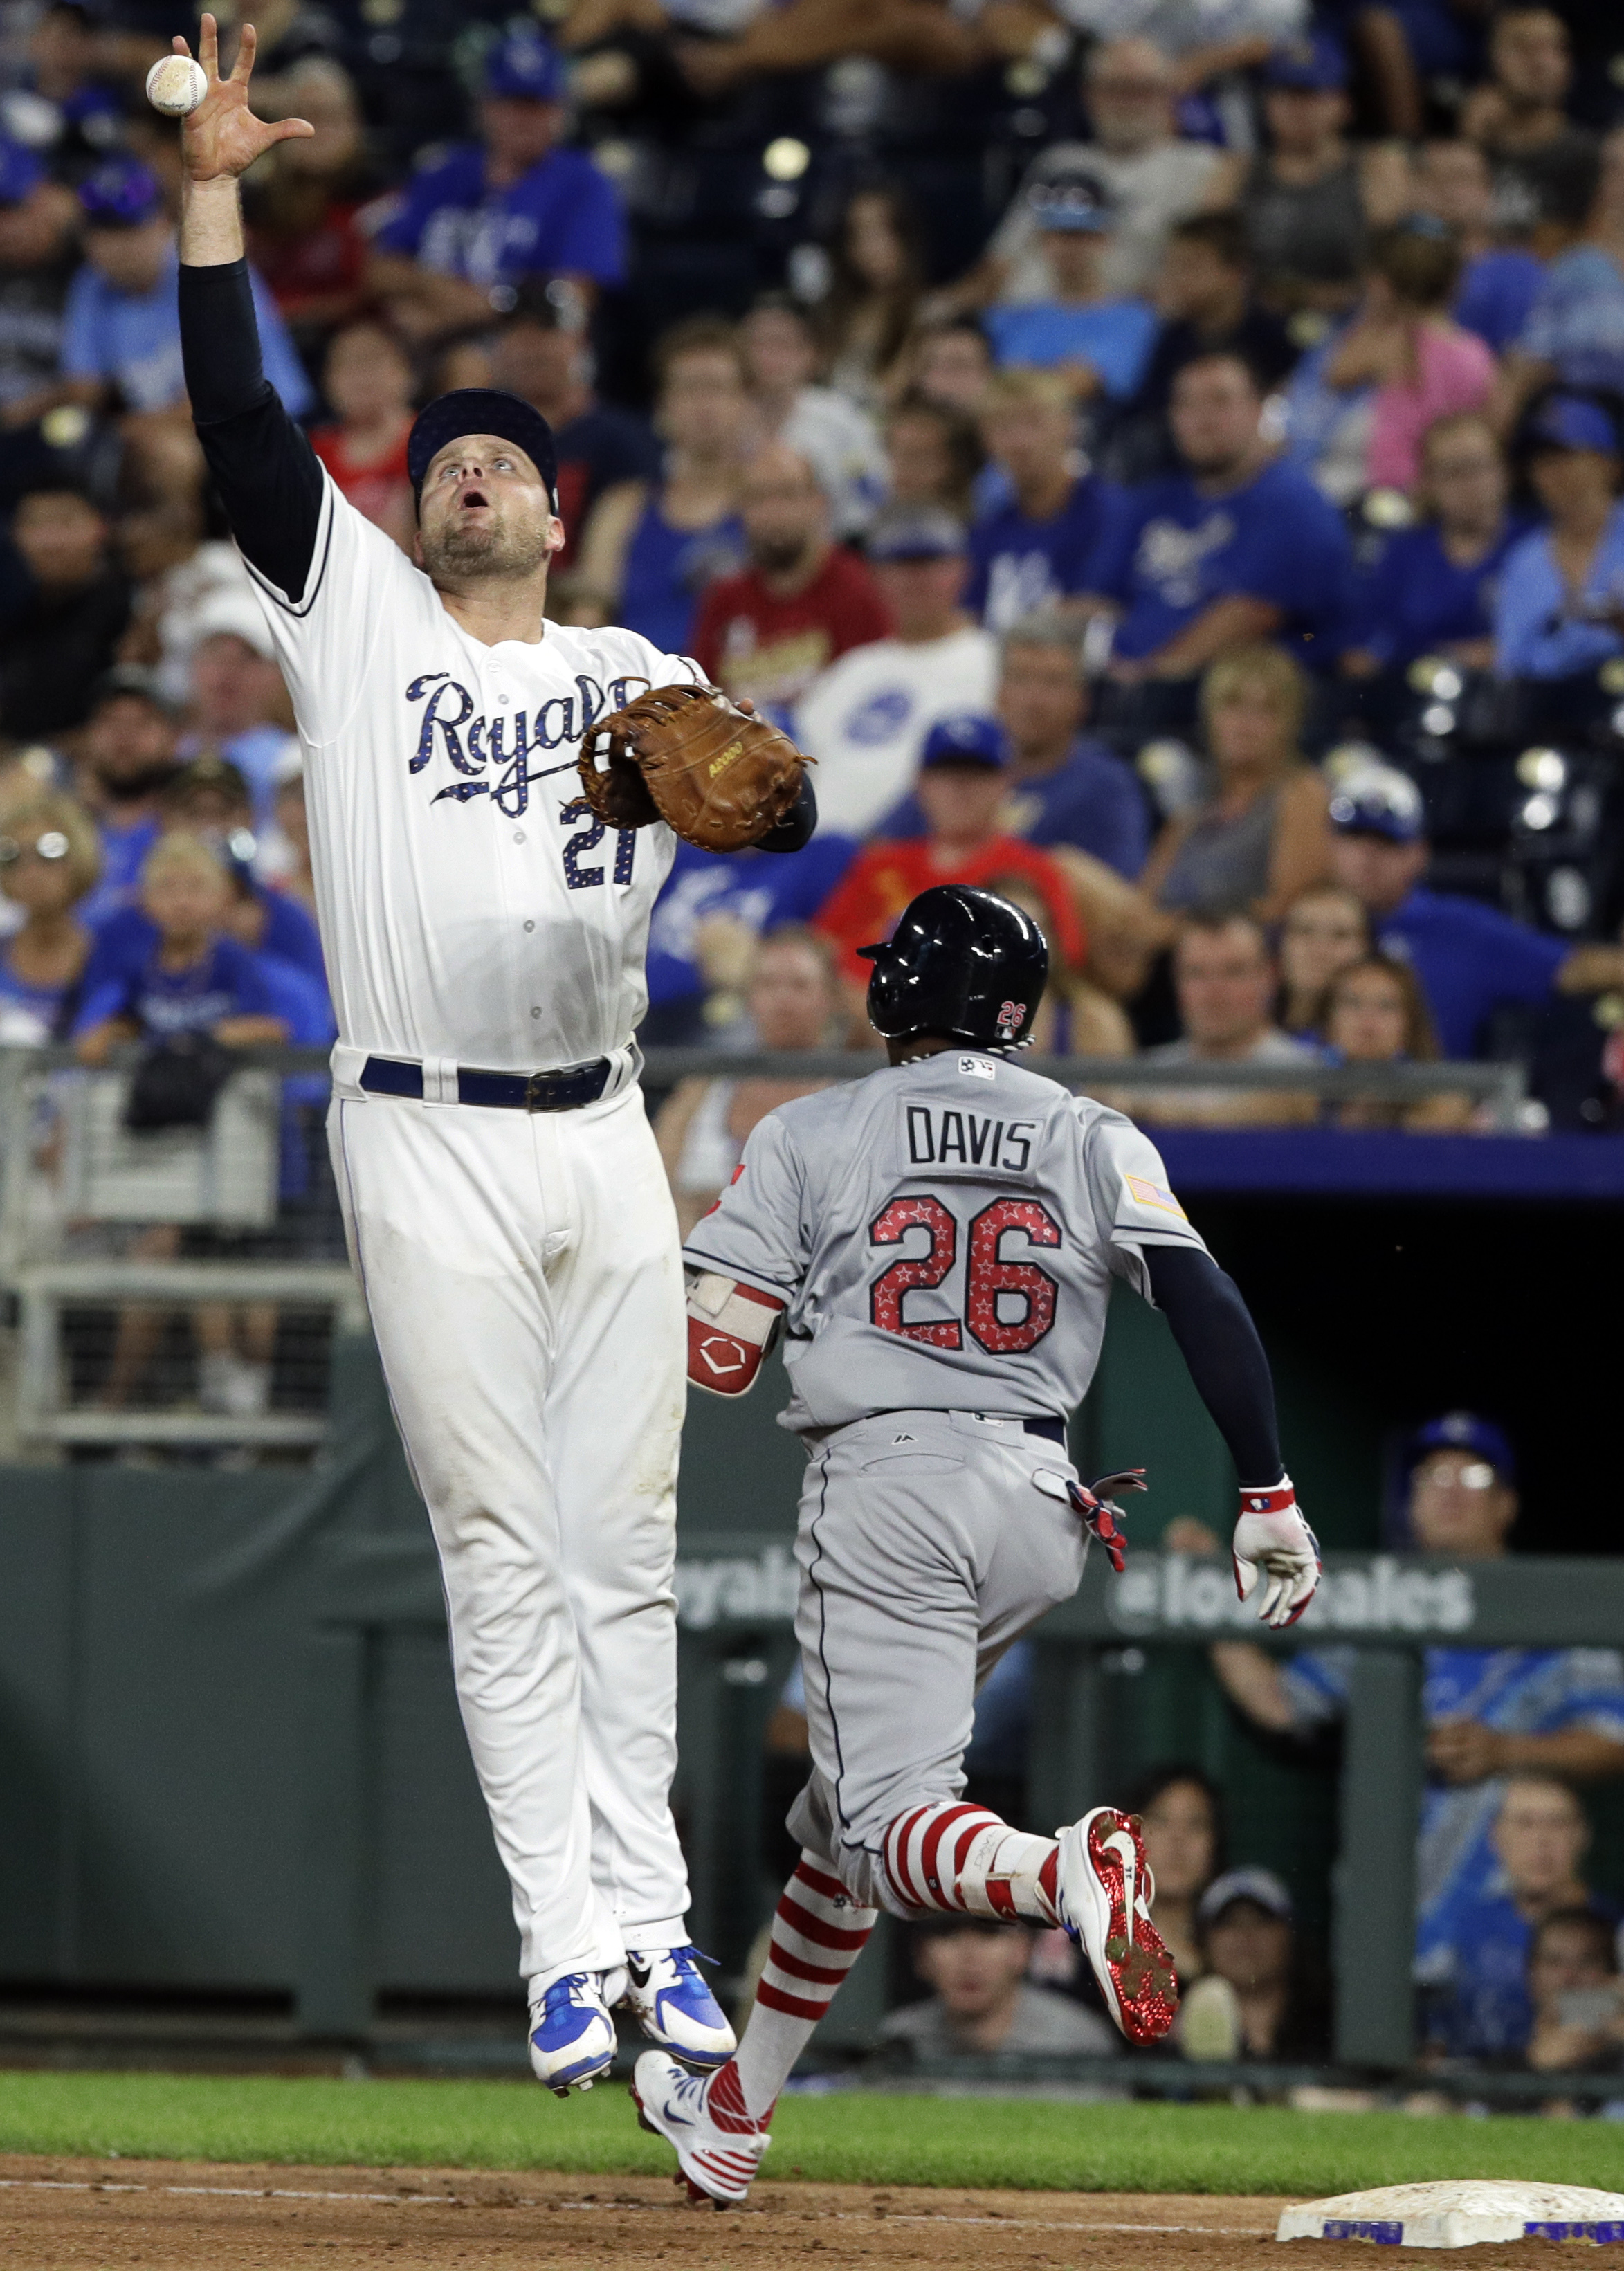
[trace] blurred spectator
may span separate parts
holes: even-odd
[[[1608,139],[1605,168],[1593,148],[1585,145],[1552,167],[1544,191],[1546,215],[1537,232],[1537,247],[1549,264],[1523,329],[1506,351],[1496,397],[1495,420],[1502,431],[1509,431],[1519,411],[1541,387],[1553,382],[1573,388],[1599,386],[1616,390],[1624,384],[1624,142],[1616,134]]]
[[[1500,1864],[1490,1835],[1511,1775],[1589,1779],[1624,1775],[1624,1662],[1614,1650],[1429,1648],[1426,1652],[1423,1701],[1429,1777],[1423,1800],[1418,1859],[1418,1950],[1421,1977],[1448,1976],[1462,1917],[1493,1890]],[[1514,1456],[1503,1431],[1490,1421],[1457,1411],[1419,1428],[1408,1445],[1407,1533],[1412,1550],[1458,1561],[1501,1556],[1518,1509]],[[1248,1642],[1224,1642],[1212,1649],[1213,1669],[1238,1709],[1265,1731],[1311,1740],[1341,1717],[1352,1674],[1352,1651],[1329,1646],[1280,1661]]]
[[[1525,533],[1526,523],[1508,510],[1509,481],[1502,451],[1486,419],[1466,412],[1434,421],[1420,441],[1419,524],[1392,533],[1360,586],[1354,605],[1353,644],[1342,657],[1342,668],[1352,676],[1404,668],[1421,655],[1439,655],[1468,669],[1488,669],[1494,659],[1493,607],[1508,555]]]
[[[49,180],[38,154],[22,144],[0,135],[0,428],[24,427],[61,398],[57,380],[64,303],[76,256],[73,237],[80,211],[71,190]]]
[[[319,986],[325,987],[324,966],[317,930],[309,912],[294,897],[256,882],[253,872],[255,811],[248,784],[237,767],[216,756],[205,755],[183,765],[161,792],[160,815],[164,831],[177,830],[207,843],[222,862],[231,894],[224,927],[239,943],[302,971]],[[139,908],[130,908],[99,925],[96,957],[131,953],[144,918]]]
[[[244,182],[243,205],[248,251],[294,338],[314,356],[331,331],[354,321],[365,311],[368,242],[357,221],[358,209],[377,185],[365,158],[364,123],[353,84],[344,69],[328,56],[309,55],[263,88],[256,79],[256,106],[262,115],[302,117],[316,130],[311,137],[281,141],[269,151]]]
[[[21,910],[21,923],[0,942],[0,1045],[28,1046],[66,1040],[77,1012],[92,937],[74,911],[96,882],[101,856],[93,823],[80,806],[63,795],[42,794],[10,806],[0,819],[0,893],[10,914]]]
[[[1278,977],[1262,926],[1245,913],[1198,913],[1185,923],[1173,950],[1173,975],[1182,1038],[1144,1051],[1144,1062],[1197,1067],[1206,1064],[1309,1064],[1312,1054],[1273,1024],[1271,1013]],[[1303,1124],[1315,1113],[1313,1098],[1291,1092],[1193,1086],[1188,1089],[1146,1091],[1121,1107],[1161,1125],[1211,1127]]]
[[[222,588],[247,593],[250,581],[241,556],[229,539],[204,540],[205,516],[201,495],[190,495],[125,511],[117,524],[116,539],[121,560],[135,587],[132,622],[119,647],[119,662],[150,673],[153,688],[164,702],[179,709],[190,697],[197,613],[213,592]]]
[[[379,324],[353,323],[332,337],[323,364],[323,392],[336,421],[312,429],[312,448],[347,500],[410,554],[415,535],[414,502],[406,464],[406,439],[412,423],[414,376],[409,356],[392,335]]]
[[[833,532],[841,540],[861,532],[871,518],[884,490],[886,469],[883,446],[872,419],[843,393],[812,383],[817,362],[817,344],[808,316],[789,294],[771,294],[758,301],[741,325],[741,335],[751,398],[764,437],[806,458],[827,501]]]
[[[1549,517],[1548,525],[1526,535],[1510,549],[1499,583],[1495,621],[1495,664],[1501,675],[1553,679],[1572,676],[1624,650],[1624,509],[1620,505],[1620,441],[1613,418],[1598,403],[1578,395],[1555,394],[1532,416],[1528,436],[1529,481]]]
[[[838,216],[832,234],[831,290],[820,310],[820,330],[829,385],[859,406],[873,410],[901,391],[904,363],[920,310],[923,289],[923,248],[918,216],[905,192],[894,184],[881,183],[854,190]]]
[[[942,509],[962,521],[970,517],[977,479],[985,461],[975,425],[949,407],[917,392],[905,395],[886,421],[883,434],[887,466],[887,503],[894,506]]]
[[[617,488],[628,488],[622,504],[631,503],[630,484],[651,484],[659,479],[661,454],[652,430],[643,418],[599,402],[593,391],[592,354],[585,333],[569,324],[545,295],[531,294],[504,324],[491,348],[491,384],[520,396],[546,418],[554,431],[560,512],[566,535],[565,547],[554,564],[554,574],[572,569],[586,521],[598,504]]]
[[[1206,797],[1165,823],[1140,880],[1144,896],[1171,916],[1245,909],[1263,923],[1278,921],[1302,890],[1324,876],[1329,859],[1326,789],[1322,776],[1302,762],[1299,743],[1307,701],[1304,674],[1281,649],[1259,644],[1233,649],[1211,664],[1202,679],[1201,707],[1212,781]]]
[[[1003,2055],[1116,2056],[1121,2042],[1107,2020],[1069,1999],[1028,1984],[1025,1975],[1034,1936],[1027,1927],[965,1917],[913,1927],[915,1975],[932,1991],[927,2000],[907,2004],[888,2014],[880,2029],[882,2044],[905,2046],[919,2059]]]
[[[735,327],[718,318],[697,317],[673,328],[656,346],[659,388],[656,428],[667,450],[659,484],[618,482],[600,500],[581,536],[570,607],[574,622],[618,623],[647,637],[663,651],[682,652],[692,647],[700,599],[712,580],[734,573],[744,551],[744,537],[737,510],[741,475],[749,441],[751,416]]]
[[[1418,1968],[1425,1987],[1425,2022],[1430,2047],[1456,2057],[1505,2057],[1525,2050],[1535,2023],[1529,1978],[1536,1929],[1553,1914],[1577,1911],[1610,1934],[1615,1922],[1587,1890],[1580,1873],[1591,1834],[1583,1808],[1568,1783],[1540,1774],[1517,1772],[1504,1778],[1487,1839],[1495,1864],[1479,1898],[1458,1905],[1449,1918],[1448,1932],[1424,1938]]]
[[[745,468],[739,493],[749,566],[711,585],[701,599],[691,651],[713,682],[781,716],[807,694],[819,674],[846,651],[889,635],[890,622],[872,576],[861,562],[831,540],[829,504],[808,458],[779,442],[764,447]]]
[[[1176,79],[1173,63],[1152,37],[1105,38],[1088,51],[1082,92],[1094,139],[1052,145],[1035,160],[978,268],[960,288],[966,297],[1019,305],[1053,297],[1054,284],[1029,198],[1036,184],[1081,164],[1097,172],[1115,202],[1118,223],[1102,267],[1102,288],[1123,296],[1149,294],[1171,227],[1191,214],[1232,203],[1237,182],[1237,160],[1207,142],[1181,140],[1175,128]]]
[[[190,722],[181,754],[189,759],[206,754],[218,756],[237,769],[247,780],[260,823],[269,821],[273,771],[289,746],[291,715],[269,628],[258,602],[249,590],[221,587],[205,599],[194,615]]]
[[[160,794],[178,771],[176,722],[146,673],[126,668],[111,673],[92,690],[89,712],[82,736],[79,793],[99,823],[102,853],[101,882],[82,910],[82,919],[93,927],[135,899],[141,865],[160,834]]]
[[[1290,2064],[1320,2062],[1330,2053],[1329,1999],[1298,1951],[1291,1896],[1282,1880],[1266,1869],[1249,1865],[1228,1871],[1208,1886],[1197,1908],[1197,1925],[1207,1969],[1184,2004],[1179,2042],[1186,2058]]]
[[[982,433],[989,454],[1008,479],[1012,499],[976,524],[970,537],[973,568],[967,602],[991,630],[1002,631],[1020,617],[1071,600],[1099,588],[1101,557],[1124,508],[1121,491],[1083,466],[1075,446],[1075,414],[1069,386],[1058,373],[1017,369],[998,373],[983,393]]]
[[[816,677],[795,712],[795,739],[816,763],[820,826],[852,837],[867,836],[911,786],[927,731],[942,717],[991,708],[997,666],[997,647],[991,635],[974,623],[961,604],[969,568],[963,525],[941,510],[892,508],[881,514],[868,539],[867,557],[883,603],[895,628],[891,636],[852,648]]]
[[[1556,994],[1598,993],[1624,983],[1624,951],[1604,943],[1572,945],[1533,930],[1482,902],[1422,888],[1429,856],[1421,798],[1412,782],[1392,768],[1371,766],[1338,786],[1330,806],[1332,875],[1358,896],[1370,918],[1379,947],[1408,963],[1419,979],[1446,1059],[1464,1059],[1477,1054],[1494,1009],[1510,1001],[1538,1007]]]
[[[85,722],[92,689],[109,668],[130,616],[129,583],[109,555],[108,525],[101,511],[78,487],[63,482],[32,489],[19,501],[11,518],[11,538],[26,571],[26,581],[0,626],[0,730],[15,741],[50,736],[73,729]]]
[[[758,936],[809,923],[828,900],[852,863],[856,848],[850,839],[821,827],[809,844],[792,854],[770,854],[752,849],[724,855],[679,843],[673,867],[652,912],[646,967],[651,1007],[640,1030],[644,1044],[675,1046],[726,1037],[743,1012],[742,990],[756,953]]]
[[[1456,231],[1466,264],[1452,311],[1462,326],[1479,335],[1497,355],[1509,346],[1523,329],[1546,272],[1539,258],[1526,248],[1497,242],[1492,177],[1486,159],[1479,145],[1463,138],[1433,138],[1424,143],[1411,160],[1416,211],[1434,216]]]
[[[745,1141],[762,1119],[781,1104],[827,1084],[823,1081],[721,1077],[682,1080],[655,1116],[655,1132],[674,1196],[683,1238],[714,1204],[735,1174]],[[794,924],[765,934],[754,945],[743,991],[752,1046],[765,1050],[820,1050],[838,1046],[842,1006],[839,984],[829,941]]]
[[[1088,703],[1079,628],[1074,618],[1054,612],[1021,618],[1002,639],[997,708],[1008,741],[1008,791],[999,818],[1005,831],[1046,849],[1074,847],[1132,881],[1144,867],[1150,838],[1146,801],[1131,769],[1104,745],[1083,734]],[[888,816],[883,833],[902,836],[921,833],[922,817],[913,800]]]
[[[1118,614],[1111,672],[1120,681],[1189,678],[1228,646],[1275,635],[1327,644],[1341,628],[1350,593],[1351,563],[1346,532],[1341,517],[1301,473],[1278,461],[1260,431],[1262,404],[1255,377],[1239,357],[1206,354],[1187,364],[1173,382],[1170,421],[1183,471],[1132,490],[1098,560],[1093,592]]]
[[[1097,172],[1080,165],[1063,172],[1052,172],[1026,192],[1054,283],[1052,294],[1042,300],[990,309],[985,319],[1000,364],[1059,369],[1076,399],[1085,401],[1102,395],[1115,402],[1126,402],[1139,383],[1158,324],[1149,301],[1114,296],[1101,284],[1103,254],[1116,221],[1110,194]]]
[[[997,817],[1007,787],[1008,741],[995,720],[972,715],[944,720],[926,739],[915,793],[928,832],[918,838],[876,842],[862,851],[819,916],[816,927],[838,942],[853,987],[866,990],[868,965],[857,958],[857,948],[888,936],[910,899],[934,883],[986,884],[995,875],[1020,875],[1034,885],[1050,907],[1059,961],[1076,970],[1084,964],[1085,942],[1065,876],[1048,855],[1000,830]]]
[[[123,103],[105,67],[108,61],[97,11],[82,0],[48,0],[34,22],[27,43],[28,63],[19,79],[9,85],[4,106],[8,127],[46,159],[57,176],[77,180],[120,139]]]
[[[173,227],[156,176],[133,158],[111,158],[82,185],[85,264],[72,279],[65,308],[62,363],[64,392],[90,408],[187,415],[177,300],[178,258]],[[273,300],[257,273],[250,271],[265,375],[290,414],[302,417],[313,405],[313,392]]]
[[[1203,1771],[1190,1765],[1176,1764],[1151,1769],[1130,1793],[1126,1810],[1140,1816],[1147,1858],[1154,1879],[1151,1918],[1174,1961],[1182,1990],[1200,1976],[1205,1966],[1196,1915],[1201,1897],[1224,1865],[1222,1806],[1217,1788]]]
[[[1196,214],[1173,227],[1155,284],[1155,303],[1163,321],[1138,386],[1110,441],[1113,464],[1142,475],[1173,470],[1174,461],[1167,418],[1173,382],[1185,365],[1206,354],[1227,352],[1241,357],[1270,391],[1287,375],[1297,357],[1281,319],[1252,297],[1252,271],[1244,224],[1235,212]]]
[[[1535,1926],[1528,1952],[1527,1989],[1533,2021],[1524,2055],[1528,2068],[1539,2072],[1614,2071],[1624,2059],[1624,2004],[1620,1996],[1618,1935],[1611,1918],[1589,1908],[1568,1908],[1548,1912]]]
[[[1476,334],[1463,329],[1447,315],[1462,272],[1460,247],[1446,226],[1427,215],[1417,215],[1372,235],[1366,268],[1364,294],[1357,316],[1338,340],[1326,369],[1328,383],[1340,392],[1367,385],[1373,390],[1369,440],[1363,483],[1412,490],[1419,476],[1421,440],[1436,419],[1486,407],[1493,390],[1496,368],[1493,353]]]
[[[144,861],[140,877],[141,911],[150,926],[116,968],[108,968],[86,992],[73,1027],[79,1055],[87,1065],[101,1064],[117,1040],[206,1034],[226,1047],[286,1041],[287,1025],[272,1012],[273,997],[259,957],[226,934],[232,895],[225,867],[217,853],[199,838],[178,832],[161,838]]]
[[[991,346],[982,324],[973,314],[943,316],[920,325],[911,356],[913,386],[927,400],[970,421],[978,418],[993,368]]]
[[[1569,35],[1561,13],[1538,0],[1513,0],[1494,13],[1488,41],[1489,81],[1472,90],[1460,113],[1460,131],[1485,149],[1494,174],[1497,224],[1505,233],[1530,235],[1548,214],[1549,188],[1554,175],[1573,155],[1594,150],[1594,137],[1570,123],[1566,112],[1572,72]]]
[[[1389,1064],[1436,1061],[1440,1053],[1419,979],[1406,964],[1378,951],[1343,969],[1330,981],[1322,1004],[1320,1024],[1327,1060],[1334,1064]],[[1442,1093],[1406,1105],[1363,1097],[1326,1106],[1322,1117],[1340,1128],[1397,1128],[1414,1132],[1456,1129],[1467,1124],[1471,1113],[1468,1099]]]
[[[1278,48],[1263,71],[1268,148],[1255,158],[1242,190],[1242,207],[1262,295],[1276,308],[1334,310],[1349,306],[1355,298],[1367,230],[1396,220],[1410,202],[1407,160],[1398,145],[1367,144],[1355,150],[1345,138],[1349,115],[1346,58],[1333,38],[1318,32]]]
[[[1359,897],[1339,883],[1323,882],[1309,885],[1292,901],[1281,926],[1278,950],[1280,985],[1276,1017],[1282,1029],[1297,1039],[1316,1039],[1321,1009],[1330,984],[1342,972],[1368,957],[1371,942],[1368,920]]]
[[[377,230],[368,282],[410,337],[430,337],[482,324],[513,307],[518,286],[528,277],[554,277],[589,306],[599,290],[622,281],[626,264],[624,221],[619,192],[585,152],[562,145],[568,119],[562,62],[538,32],[520,29],[499,41],[488,53],[480,110],[480,141],[424,153],[394,214]]]

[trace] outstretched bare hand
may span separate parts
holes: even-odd
[[[192,182],[238,177],[276,142],[314,136],[310,123],[294,117],[272,123],[258,120],[249,108],[248,90],[257,48],[257,35],[253,25],[243,25],[235,67],[227,78],[220,77],[218,30],[214,16],[205,12],[200,19],[197,58],[208,78],[208,91],[199,106],[183,121],[182,141],[183,168]],[[172,44],[175,54],[190,55],[187,41],[176,35]]]

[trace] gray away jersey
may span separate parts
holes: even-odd
[[[1001,1057],[953,1050],[789,1102],[768,1115],[749,1136],[734,1181],[689,1236],[684,1258],[692,1267],[728,1276],[786,1302],[785,1359],[794,1392],[782,1424],[798,1432],[838,1426],[887,1409],[965,1409],[1017,1417],[1062,1417],[1082,1402],[1098,1363],[1114,1276],[1149,1299],[1145,1245],[1203,1246],[1170,1189],[1157,1149],[1129,1119]]]

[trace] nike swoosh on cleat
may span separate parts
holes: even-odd
[[[1103,1850],[1117,1854],[1121,1865],[1123,1879],[1123,1902],[1127,1935],[1130,1941],[1134,1935],[1135,1897],[1137,1870],[1136,1851],[1132,1835],[1123,1830],[1102,1841]]]

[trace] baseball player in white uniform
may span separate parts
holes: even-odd
[[[703,2066],[726,2058],[734,2038],[688,1944],[686,1873],[667,1801],[675,1750],[674,1485],[685,1401],[682,1285],[674,1214],[637,1082],[649,913],[675,853],[668,829],[607,830],[579,800],[577,744],[594,721],[651,686],[703,680],[697,666],[622,629],[570,630],[543,620],[548,562],[562,543],[550,430],[525,403],[484,389],[442,396],[419,417],[408,449],[421,517],[416,563],[342,498],[261,375],[235,179],[272,142],[309,127],[258,123],[246,106],[252,28],[229,80],[219,79],[213,19],[204,16],[199,45],[209,93],[185,123],[180,296],[188,387],[199,436],[272,629],[302,737],[319,916],[339,1025],[329,1132],[353,1258],[364,1286],[395,1411],[442,1558],[459,1706],[514,1898],[536,2074],[562,2096],[604,2074],[616,2045],[611,2007],[623,1997],[651,2038]],[[807,794],[763,844],[793,850],[816,819]]]
[[[724,2206],[742,2199],[768,2143],[772,2103],[877,1917],[959,1913],[1066,1928],[1084,1950],[1116,2023],[1138,2043],[1164,2034],[1177,2008],[1173,1968],[1149,1917],[1152,1891],[1136,1820],[1100,1806],[1052,1837],[1026,1834],[961,1798],[975,1690],[1011,1642],[1079,1584],[1091,1530],[1121,1567],[1117,1507],[1080,1483],[1066,1453],[1066,1418],[1085,1395],[1099,1358],[1114,1279],[1161,1307],[1242,1478],[1234,1550],[1237,1586],[1271,1626],[1293,1620],[1316,1589],[1319,1555],[1279,1457],[1270,1370],[1248,1310],[1173,1197],[1155,1147],[1129,1120],[1016,1063],[1044,988],[1047,954],[1031,920],[994,893],[942,885],[915,898],[889,943],[870,949],[869,1019],[887,1040],[890,1068],[778,1108],[749,1136],[736,1179],[688,1240],[690,1378],[728,1393],[746,1389],[779,1324],[793,1397],[783,1418],[809,1451],[797,1544],[800,1641],[814,1770],[788,1819],[803,1856],[779,1903],[755,2007],[736,2057],[697,2077],[658,2051],[638,2059],[634,2085],[644,2124],[673,2144],[691,2196]]]

